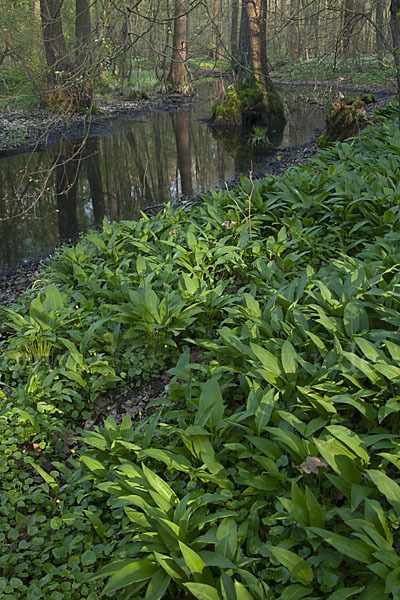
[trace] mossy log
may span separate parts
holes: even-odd
[[[366,97],[362,98],[348,98],[344,97],[333,102],[326,120],[326,127],[317,142],[318,147],[323,148],[336,141],[343,141],[357,134],[361,130],[371,124],[366,111],[366,103],[375,101]]]

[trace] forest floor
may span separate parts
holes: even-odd
[[[121,384],[101,395],[97,398],[94,409],[83,428],[89,430],[96,426],[101,426],[105,418],[112,416],[119,425],[127,413],[134,419],[143,418],[149,414],[145,406],[150,402],[168,396],[169,382],[172,376],[165,372],[163,375],[148,382],[144,382],[138,387],[133,384]],[[182,107],[182,103],[192,104],[196,99],[182,100],[176,97],[136,101],[117,100],[101,107],[101,113],[91,118],[90,127],[91,135],[100,135],[112,130],[114,120],[122,116],[132,116],[155,110],[176,110]],[[371,93],[375,95],[376,103],[367,109],[383,106],[395,95],[395,89],[377,85],[346,85],[341,82],[318,81],[310,87],[310,82],[294,82],[280,79],[279,84],[294,87],[309,87],[318,92],[311,101],[328,104],[331,92],[342,91],[350,94]],[[29,126],[36,144],[35,149],[57,142],[63,134],[73,132],[78,139],[82,134],[82,129],[89,123],[84,117],[60,118],[57,122],[44,113],[34,116],[37,130]],[[24,265],[0,281],[0,304],[7,306],[11,305],[25,289],[35,286],[40,277],[40,273],[46,266],[51,258],[47,257],[43,260]],[[267,164],[265,170],[275,175],[281,175],[290,166],[303,162],[318,151],[315,141],[310,143],[282,149],[274,155],[266,159]],[[32,146],[16,147],[10,151],[5,150],[7,154],[33,150]],[[0,156],[4,155],[4,145],[0,135]],[[3,331],[0,335],[0,340],[7,337],[11,332]],[[263,173],[253,173],[254,178],[261,177]],[[8,115],[8,119],[19,119],[20,117]],[[239,180],[228,182],[233,187]],[[21,116],[29,122],[29,116]],[[46,139],[42,135],[46,131],[48,135]],[[75,432],[72,428],[70,433],[73,437]],[[0,116],[0,124],[5,116]]]

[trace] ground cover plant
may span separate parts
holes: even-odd
[[[306,60],[301,59],[297,62],[293,64],[281,64],[277,61],[277,66],[273,70],[273,76],[277,78],[289,78],[292,80],[317,80],[324,79],[329,80],[343,77],[347,82],[358,83],[389,83],[394,80],[395,74],[395,69],[392,56],[388,55],[381,59],[371,55],[359,55],[344,59],[333,54],[318,58],[313,58]]]
[[[168,206],[160,215],[135,222],[104,223],[103,233],[91,232],[74,247],[63,248],[43,276],[12,308],[2,308],[2,322],[12,334],[1,346],[0,429],[2,493],[0,499],[0,596],[5,600],[46,598],[52,600],[110,597],[125,599],[274,600],[394,600],[400,597],[400,563],[398,529],[400,522],[399,427],[400,335],[399,331],[400,239],[400,138],[393,105],[379,113],[376,125],[347,143],[333,145],[303,165],[290,168],[282,177],[244,178],[235,190],[214,192],[202,204],[175,210]],[[126,382],[139,384],[168,371],[171,377],[168,398],[156,399],[136,423],[127,416],[119,426],[110,417],[95,431],[79,431],[100,393]]]

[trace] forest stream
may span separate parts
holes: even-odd
[[[77,239],[80,233],[100,223],[106,215],[109,220],[138,219],[142,211],[159,210],[164,203],[195,196],[233,181],[238,174],[253,171],[258,177],[268,171],[268,160],[273,156],[276,164],[288,148],[295,149],[315,141],[325,122],[326,108],[316,103],[306,102],[298,89],[285,87],[279,89],[284,103],[287,122],[279,148],[259,151],[257,133],[246,148],[241,148],[240,155],[236,154],[219,139],[208,122],[211,104],[221,92],[221,80],[203,82],[198,88],[198,99],[178,105],[171,110],[155,110],[129,118],[125,116],[112,121],[101,135],[88,135],[84,142],[80,139],[68,139],[37,152],[17,154],[0,159],[1,202],[0,207],[0,279],[18,267],[47,255],[61,242]]]

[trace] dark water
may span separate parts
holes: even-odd
[[[20,265],[50,253],[62,241],[76,238],[79,233],[100,222],[105,215],[111,220],[139,218],[141,210],[175,200],[183,195],[199,194],[234,178],[237,170],[249,171],[252,164],[256,170],[262,172],[265,157],[254,155],[254,149],[249,147],[249,156],[241,157],[239,164],[222,142],[218,140],[204,120],[210,116],[210,104],[220,92],[222,83],[218,82],[204,83],[200,88],[198,105],[173,112],[154,112],[128,120],[120,120],[113,123],[112,131],[103,136],[90,138],[83,144],[78,141],[61,144],[36,153],[17,155],[0,160],[0,277]],[[281,90],[286,109],[287,122],[280,148],[291,146],[309,141],[315,137],[315,130],[324,127],[325,110],[303,102],[295,92]]]

